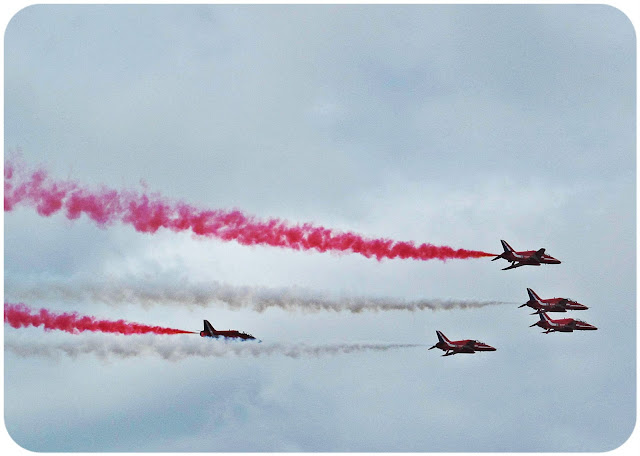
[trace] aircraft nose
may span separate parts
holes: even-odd
[[[593,325],[586,323],[582,322],[582,329],[585,330],[597,330],[598,328]]]

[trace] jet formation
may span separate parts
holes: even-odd
[[[558,298],[542,299],[532,288],[526,288],[530,300],[519,306],[521,308],[527,306],[535,310],[531,315],[538,315],[540,320],[529,327],[538,326],[544,329],[543,333],[547,334],[551,332],[571,332],[579,330],[597,330],[598,328],[584,321],[571,318],[558,319],[554,320],[548,316],[546,312],[566,312],[572,310],[587,310],[588,307],[574,300],[566,298]],[[513,269],[523,266],[539,266],[543,264],[560,264],[561,261],[545,253],[545,249],[522,251],[515,251],[505,240],[501,241],[504,252],[491,260],[504,259],[511,263],[505,270]],[[438,348],[446,352],[443,356],[448,356],[460,353],[475,353],[479,351],[493,351],[497,349],[482,342],[471,340],[450,341],[440,330],[436,331],[438,342],[428,349]]]
[[[530,299],[519,307],[529,306],[536,310],[531,315],[539,315],[539,321],[529,326],[531,327],[538,326],[544,329],[543,333],[547,334],[551,332],[572,332],[575,330],[597,330],[597,327],[583,321],[571,318],[559,319],[555,320],[550,318],[546,312],[565,312],[568,310],[587,310],[588,307],[575,301],[565,298],[561,298],[541,299],[531,288],[526,288]]]
[[[570,310],[585,310],[589,307],[567,298],[558,298],[542,299],[530,288],[526,288],[530,299],[519,307],[529,306],[536,311],[530,315],[539,315],[539,320],[529,327],[538,326],[544,329],[543,333],[558,332],[572,332],[576,330],[597,330],[597,327],[583,321],[569,318],[555,320],[548,317],[546,312],[566,312]],[[494,261],[501,258],[511,262],[511,265],[502,270],[507,270],[527,265],[536,266],[543,264],[561,264],[559,260],[546,254],[544,248],[534,251],[515,251],[506,241],[501,240],[504,252],[491,260]],[[474,353],[482,351],[496,351],[496,348],[477,340],[468,339],[455,341],[449,340],[441,331],[437,330],[438,342],[428,349],[438,348],[446,352],[441,356],[450,356],[460,353]],[[235,330],[216,330],[208,320],[204,320],[204,328],[200,333],[200,337],[225,338],[247,340],[256,340],[252,335]]]

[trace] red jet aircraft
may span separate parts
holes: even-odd
[[[528,306],[536,310],[532,315],[542,312],[565,312],[568,310],[586,310],[588,307],[575,301],[564,298],[541,299],[531,288],[526,288],[529,295],[529,301],[518,307]]]
[[[560,261],[546,254],[544,247],[536,251],[524,251],[516,252],[506,241],[502,240],[501,241],[504,251],[501,255],[499,255],[492,259],[494,261],[501,258],[505,259],[512,264],[502,270],[511,269],[527,265],[538,266],[543,263],[550,264],[560,264]]]
[[[256,339],[252,335],[244,333],[234,330],[229,330],[221,331],[215,330],[208,320],[204,320],[204,330],[200,332],[201,337],[211,337],[216,338],[220,337],[231,338],[239,338],[244,340],[251,339]]]
[[[477,351],[494,351],[497,349],[482,342],[474,340],[469,340],[451,341],[440,331],[436,331],[439,341],[438,343],[428,349],[438,348],[446,352],[443,356],[453,355],[459,353],[474,353]]]
[[[572,332],[575,330],[597,330],[597,327],[580,320],[576,320],[571,318],[554,320],[549,318],[543,311],[539,313],[540,320],[529,327],[538,326],[545,329],[544,333],[555,332]]]

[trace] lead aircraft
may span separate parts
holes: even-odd
[[[504,252],[491,260],[494,261],[501,258],[511,262],[511,265],[502,270],[507,270],[527,265],[538,266],[543,263],[548,264],[560,264],[561,262],[555,258],[545,254],[545,249],[543,248],[536,251],[515,251],[506,241],[501,240]]]
[[[438,348],[446,352],[443,356],[448,356],[460,353],[474,353],[477,351],[494,351],[497,349],[482,342],[475,340],[470,340],[450,341],[442,332],[437,330],[436,333],[440,341],[428,349]]]
[[[556,332],[572,332],[575,330],[597,330],[598,328],[590,324],[583,321],[570,318],[554,320],[548,317],[544,311],[539,313],[540,320],[529,327],[538,326],[544,329],[543,333]]]
[[[526,306],[528,306],[536,310],[532,315],[542,312],[565,312],[568,310],[586,310],[588,307],[575,301],[565,298],[558,298],[542,299],[530,288],[526,288],[529,296],[529,301],[519,306],[519,308]]]
[[[201,337],[210,337],[217,338],[221,337],[230,338],[239,338],[245,340],[251,340],[256,338],[251,335],[235,330],[222,330],[224,331],[215,330],[208,320],[204,320],[204,330],[200,332]]]

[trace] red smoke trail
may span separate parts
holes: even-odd
[[[74,312],[58,314],[51,312],[46,309],[40,309],[36,314],[24,304],[13,304],[4,302],[4,321],[15,328],[31,326],[44,326],[44,330],[60,330],[75,334],[86,331],[127,334],[125,335],[150,333],[157,334],[185,334],[194,332],[156,326],[150,326],[137,323],[132,323],[121,320],[114,321],[104,320],[98,320],[94,317],[88,316],[81,316]]]
[[[366,257],[426,260],[435,259],[463,259],[495,256],[491,253],[426,244],[417,245],[411,241],[406,242],[387,239],[369,239],[357,234],[348,232],[344,233],[311,224],[293,225],[286,221],[277,219],[259,220],[238,210],[202,210],[181,202],[171,202],[159,196],[150,196],[133,192],[121,192],[103,187],[100,191],[91,191],[73,182],[57,181],[50,179],[44,169],[29,173],[23,179],[17,176],[23,167],[5,160],[4,209],[6,213],[21,203],[34,206],[40,215],[49,216],[63,209],[68,219],[78,219],[83,213],[102,227],[117,221],[132,225],[139,232],[155,233],[160,227],[178,232],[190,230],[197,235],[229,241],[233,240],[244,245],[267,245],[298,250],[309,250],[359,253]]]

